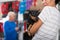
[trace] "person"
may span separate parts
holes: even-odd
[[[4,40],[17,40],[18,38],[17,39],[18,33],[17,32],[19,29],[16,25],[15,21],[16,15],[15,13],[11,11],[11,12],[8,13],[9,17],[9,20],[4,23],[4,38],[5,36]]]
[[[56,40],[57,38],[58,32],[60,25],[60,20],[59,22],[60,18],[60,13],[58,9],[56,7],[56,3],[57,5],[60,0],[42,0],[42,2],[44,6],[43,10],[42,11],[39,15],[38,17],[39,17],[38,21],[37,22],[33,24],[32,29],[31,27],[30,31],[28,31],[29,36],[30,35],[33,35],[35,36],[31,39],[33,40]],[[35,34],[36,35],[34,35],[34,34]]]

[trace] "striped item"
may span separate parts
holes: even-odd
[[[32,40],[56,40],[58,32],[59,29],[58,29],[60,26],[60,20],[59,22],[60,18],[60,14],[58,10],[56,9],[58,8],[48,6],[44,7],[44,8],[38,17],[40,18],[40,19],[43,23],[41,27],[40,27],[35,35]]]

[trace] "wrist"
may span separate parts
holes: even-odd
[[[32,36],[32,34],[29,30],[28,32],[28,35],[31,36]]]

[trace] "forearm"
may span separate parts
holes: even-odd
[[[30,30],[32,26],[32,24],[30,24],[28,28],[28,30]]]
[[[34,23],[29,32],[33,35],[34,35],[41,26],[42,25],[42,21],[40,20],[39,20],[35,23]]]

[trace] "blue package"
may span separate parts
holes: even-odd
[[[26,2],[20,2],[19,9],[20,13],[24,14],[24,13],[26,9]]]

